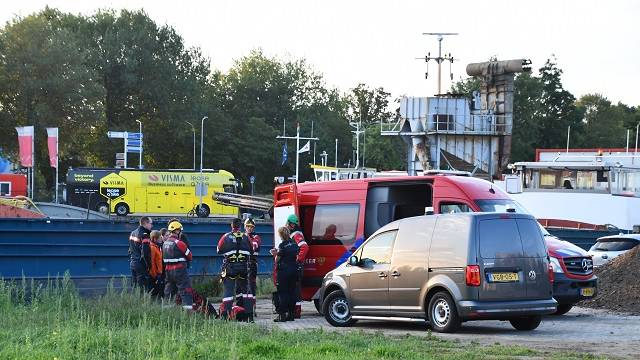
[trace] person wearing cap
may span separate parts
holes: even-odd
[[[247,321],[253,321],[253,299],[248,296],[248,285],[249,259],[253,254],[252,246],[247,235],[241,231],[242,221],[238,218],[233,218],[231,225],[231,231],[223,235],[218,242],[217,247],[217,253],[224,256],[224,259],[221,272],[221,276],[223,283],[223,300],[221,308],[221,315],[223,319],[230,319],[231,312],[233,307],[234,298],[238,297],[242,299],[242,303],[247,316]]]
[[[184,228],[179,221],[172,221],[168,227],[169,235],[163,244],[162,249],[163,261],[165,265],[165,286],[164,293],[166,298],[174,297],[177,291],[180,295],[183,308],[187,310],[191,310],[193,306],[193,291],[190,278],[187,269],[187,263],[192,260],[192,254],[187,244],[180,239],[180,234]]]
[[[130,233],[129,240],[129,248],[128,252],[130,260],[130,267],[132,275],[132,281],[135,286],[144,291],[151,291],[151,281],[149,273],[152,264],[150,244],[150,232],[153,226],[153,222],[151,218],[144,216],[139,219],[139,225],[135,230]]]
[[[301,308],[302,304],[301,297],[302,282],[304,266],[309,247],[305,240],[304,235],[300,227],[298,215],[294,214],[288,215],[286,226],[289,230],[292,238],[299,247],[299,252],[296,259],[297,262],[298,278],[296,285],[296,295],[295,314],[295,318],[301,318]]]
[[[249,259],[248,285],[249,291],[248,289],[249,297],[253,300],[253,304],[255,304],[255,299],[257,287],[257,271],[258,273],[257,263],[259,250],[261,243],[261,239],[258,234],[254,233],[255,229],[255,223],[252,218],[247,218],[244,223],[245,233],[249,240],[251,245],[252,250],[252,254]]]

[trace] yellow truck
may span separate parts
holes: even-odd
[[[73,184],[67,184],[68,194],[77,196],[88,195],[90,199],[92,193],[99,196],[93,197],[102,200],[90,200],[89,208],[110,209],[111,213],[123,216],[130,214],[146,214],[191,215],[201,217],[207,217],[211,215],[238,215],[238,207],[222,205],[213,201],[212,196],[214,192],[237,192],[237,182],[229,171],[221,170],[206,170],[201,173],[197,172],[180,170],[99,169],[83,168],[70,170],[67,176],[67,181],[78,182],[76,190]]]

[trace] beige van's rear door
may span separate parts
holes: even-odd
[[[527,295],[526,284],[525,260],[517,224],[514,218],[497,215],[493,218],[479,220],[478,230],[479,234],[479,249],[481,284],[479,291],[479,300],[484,301],[494,301],[525,299]]]

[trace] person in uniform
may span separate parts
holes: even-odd
[[[130,260],[130,267],[132,275],[132,281],[135,286],[142,290],[147,292],[151,290],[151,281],[149,273],[152,264],[150,244],[150,232],[153,226],[153,222],[151,218],[145,216],[140,218],[138,227],[130,233],[129,240],[129,248],[128,252]]]
[[[224,319],[230,319],[231,313],[236,296],[242,299],[242,303],[247,316],[247,321],[253,321],[253,299],[248,296],[248,286],[249,258],[253,255],[252,246],[247,235],[241,231],[242,221],[238,218],[234,218],[231,224],[231,231],[223,235],[218,242],[217,247],[217,253],[224,256],[224,259],[221,271],[221,276],[223,283],[223,299],[220,316]]]
[[[293,321],[295,317],[295,312],[297,296],[297,289],[298,269],[297,258],[299,254],[299,247],[292,238],[288,227],[282,227],[278,229],[278,234],[282,240],[277,249],[271,249],[270,253],[275,257],[274,261],[277,267],[277,284],[276,284],[278,300],[278,308],[276,309],[278,316],[273,322]]]
[[[309,250],[309,246],[305,240],[304,235],[301,229],[297,215],[292,214],[288,216],[286,226],[290,230],[291,238],[295,241],[299,248],[299,252],[296,260],[297,262],[297,270],[298,276],[296,286],[295,318],[301,318],[301,310],[302,302],[301,294],[304,265],[305,263],[307,254]]]
[[[181,223],[177,221],[172,221],[168,227],[169,235],[163,244],[162,249],[163,261],[165,265],[165,286],[164,293],[166,298],[171,298],[178,292],[180,296],[182,305],[184,309],[189,310],[193,309],[193,291],[186,264],[192,260],[192,254],[187,244],[180,239],[180,234],[183,229]]]
[[[251,218],[247,218],[244,223],[245,233],[249,240],[251,245],[252,250],[252,254],[249,259],[248,286],[249,297],[252,301],[255,306],[255,300],[257,288],[258,259],[259,250],[261,243],[261,237],[255,233],[255,222]],[[255,308],[253,312],[255,314]]]

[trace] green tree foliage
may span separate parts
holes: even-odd
[[[102,103],[104,96],[104,89],[95,81],[99,75],[88,65],[89,51],[84,47],[77,20],[74,16],[63,14],[53,9],[47,8],[41,12],[24,18],[18,18],[8,23],[0,32],[0,118],[3,130],[0,134],[0,144],[6,149],[17,149],[17,137],[13,126],[36,125],[36,135],[35,158],[37,166],[37,175],[42,175],[46,180],[46,188],[51,188],[54,183],[54,171],[47,165],[49,161],[47,152],[45,127],[60,127],[60,143],[61,169],[65,170],[69,166],[82,163],[82,158],[89,150],[85,141],[91,135],[93,130],[102,120]],[[36,189],[43,189],[42,185]]]

